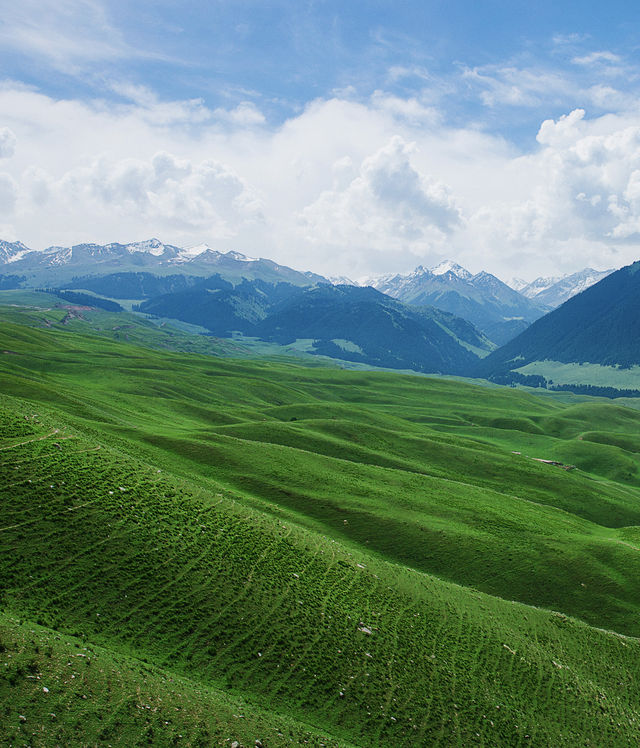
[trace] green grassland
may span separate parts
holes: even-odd
[[[571,404],[522,392],[433,378],[304,366],[282,360],[246,360],[140,346],[79,324],[44,326],[15,308],[0,310],[0,375],[2,382],[0,449],[0,728],[13,744],[211,745],[241,743],[382,746],[638,745],[640,733],[640,412],[591,398]],[[571,471],[538,459],[572,464]]]
[[[544,360],[546,361],[536,361],[514,370],[522,374],[529,375],[540,375],[551,381],[556,385],[572,385],[589,384],[604,387],[614,387],[618,389],[640,389],[640,366],[633,366],[625,368],[588,363],[566,363]]]
[[[154,745],[228,746],[234,739],[245,745],[253,745],[256,737],[266,745],[288,744],[302,742],[310,746],[349,745],[280,714],[266,711],[226,692],[165,672],[149,663],[87,643],[86,639],[61,634],[33,623],[2,615],[0,619],[0,702],[5,708],[0,711],[0,734],[5,745]]]

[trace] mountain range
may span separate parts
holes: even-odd
[[[421,309],[406,305],[370,287],[334,286],[326,283],[303,289],[286,283],[271,284],[260,281],[244,281],[235,287],[219,276],[214,276],[186,289],[144,301],[136,308],[141,312],[161,317],[174,318],[205,327],[214,335],[229,336],[236,332],[285,345],[306,340],[312,352],[344,360],[391,368],[411,369],[422,372],[456,374],[468,372],[481,356],[491,351],[495,346],[470,323],[465,320],[432,307]]]
[[[580,293],[612,273],[613,269],[602,271],[596,271],[589,267],[572,274],[555,277],[540,277],[530,282],[515,278],[510,283],[511,287],[524,296],[537,302],[549,308],[556,308],[575,295]]]
[[[236,251],[222,252],[212,249],[204,244],[183,249],[154,239],[126,244],[114,243],[103,245],[88,243],[65,247],[52,246],[42,251],[30,249],[20,242],[11,243],[0,240],[0,272],[24,277],[28,285],[58,285],[79,277],[102,275],[118,272],[135,272],[146,271],[160,275],[183,274],[204,277],[220,272],[228,279],[240,282],[242,278],[253,279],[257,278],[267,281],[283,281],[299,285],[309,285],[327,280],[321,276],[310,272],[300,272],[266,259],[248,257]]]
[[[474,275],[456,263],[446,261],[430,270],[420,266],[408,275],[388,275],[366,281],[369,285],[405,303],[417,306],[433,306],[461,317],[473,323],[490,339],[499,345],[508,341],[545,313],[550,308],[534,300],[530,300],[508,286],[493,275],[484,271]]]
[[[266,310],[273,303],[271,286],[282,284],[276,296],[290,296],[296,288],[309,288],[319,284],[347,286],[369,286],[405,304],[428,310],[434,308],[451,314],[473,324],[487,340],[478,347],[484,354],[493,346],[484,343],[505,344],[558,304],[609,273],[588,269],[563,278],[538,279],[530,283],[514,282],[519,290],[512,288],[486,271],[473,274],[450,259],[429,270],[421,266],[408,274],[392,274],[365,280],[357,284],[344,277],[326,278],[315,273],[299,271],[264,258],[249,257],[237,251],[220,252],[205,244],[184,248],[150,239],[142,242],[101,244],[87,243],[67,247],[53,246],[41,251],[34,250],[19,242],[0,241],[0,289],[31,288],[43,287],[96,294],[110,299],[147,300],[164,297],[141,311],[164,308],[163,315],[195,321],[216,334],[224,334],[227,328],[253,335],[255,324],[267,316]],[[340,334],[331,335],[325,327],[319,340],[342,339]],[[344,301],[344,291],[333,299]],[[172,300],[165,298],[168,294],[179,294]],[[212,278],[208,286],[201,281]]]

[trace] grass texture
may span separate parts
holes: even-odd
[[[248,361],[153,349],[55,324],[40,328],[21,324],[16,309],[8,310],[0,329],[0,501],[0,729],[8,744],[23,745],[254,745],[414,746],[637,745],[640,738],[640,580],[639,412],[596,399],[569,404],[513,390],[379,372],[354,372],[275,361]]]

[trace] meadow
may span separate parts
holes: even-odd
[[[525,375],[540,375],[558,385],[568,384],[572,385],[588,383],[596,386],[613,387],[620,389],[638,389],[640,385],[640,366],[625,367],[605,366],[589,363],[564,363],[556,361],[536,361],[514,370]]]
[[[155,326],[140,328],[130,340],[117,339],[104,311],[63,324],[65,311],[52,306],[45,314],[32,306],[0,308],[1,437],[0,617],[0,730],[9,744],[214,745],[352,745],[356,746],[637,745],[640,738],[640,472],[640,412],[592,397],[565,399],[438,378],[305,366],[283,359],[245,359],[166,348]]]

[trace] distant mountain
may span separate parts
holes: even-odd
[[[0,239],[0,265],[8,264],[19,260],[22,256],[31,251],[33,251],[20,242],[11,243]]]
[[[302,292],[298,286],[285,283],[272,284],[257,280],[250,281],[244,280],[235,286],[217,274],[188,288],[152,298],[140,304],[137,310],[159,317],[165,317],[177,319],[204,327],[216,335],[227,337],[236,331],[250,336],[257,335],[256,325],[266,317],[272,306]]]
[[[342,285],[357,286],[361,285],[361,284],[352,280],[346,276],[328,276],[327,279],[332,285]]]
[[[548,379],[559,364],[596,364],[602,367],[612,367],[607,382],[629,381],[629,375],[622,370],[640,364],[640,260],[611,274],[568,300],[561,306],[540,319],[516,338],[495,351],[482,362],[479,369],[482,374],[498,381],[520,381],[519,375]],[[574,381],[596,385],[603,384],[605,380],[592,378],[596,375],[589,367],[584,366],[574,373]]]
[[[470,321],[495,343],[502,344],[513,338],[548,310],[538,302],[527,299],[494,276],[484,271],[474,275],[456,263],[446,261],[430,270],[420,266],[408,275],[389,275],[368,281],[374,288],[408,304],[419,306],[433,306]]]
[[[271,284],[260,281],[244,281],[234,287],[218,275],[199,282],[187,289],[147,300],[139,305],[139,311],[159,317],[169,317],[205,327],[216,335],[228,336],[235,332],[286,345],[301,339],[312,341],[311,352],[335,358],[391,368],[404,368],[427,372],[463,374],[473,371],[479,356],[485,355],[495,347],[485,336],[465,320],[433,308],[417,309],[403,304],[373,289],[327,283],[304,289],[285,283]]]
[[[468,373],[478,360],[477,355],[485,355],[493,346],[474,326],[464,320],[434,308],[417,309],[401,303],[370,287],[337,286],[321,285],[304,291],[278,304],[256,328],[260,337],[287,344],[299,339],[313,339],[315,352],[333,357],[385,367],[413,369],[418,371],[457,374]]]
[[[613,272],[613,270],[597,271],[590,268],[586,268],[573,274],[556,277],[540,277],[528,283],[519,279],[514,279],[510,286],[528,298],[534,300],[551,309],[559,306],[573,296],[585,290]]]
[[[253,258],[234,251],[220,252],[205,245],[183,248],[163,243],[156,238],[145,241],[126,244],[112,243],[104,245],[92,244],[81,244],[70,247],[53,246],[41,251],[31,250],[20,242],[12,243],[0,241],[0,274],[20,275],[25,277],[25,285],[50,287],[70,284],[74,278],[85,278],[127,272],[148,272],[159,276],[181,274],[203,277],[207,277],[217,273],[231,282],[239,282],[244,278],[251,280],[258,279],[269,282],[285,282],[303,286],[325,281],[324,277],[308,272],[300,272],[263,258]]]
[[[147,272],[122,272],[101,275],[74,277],[70,282],[61,286],[65,288],[74,289],[78,288],[90,291],[96,294],[117,299],[145,299],[184,290],[201,282],[202,278],[196,276],[177,274],[160,276]]]

